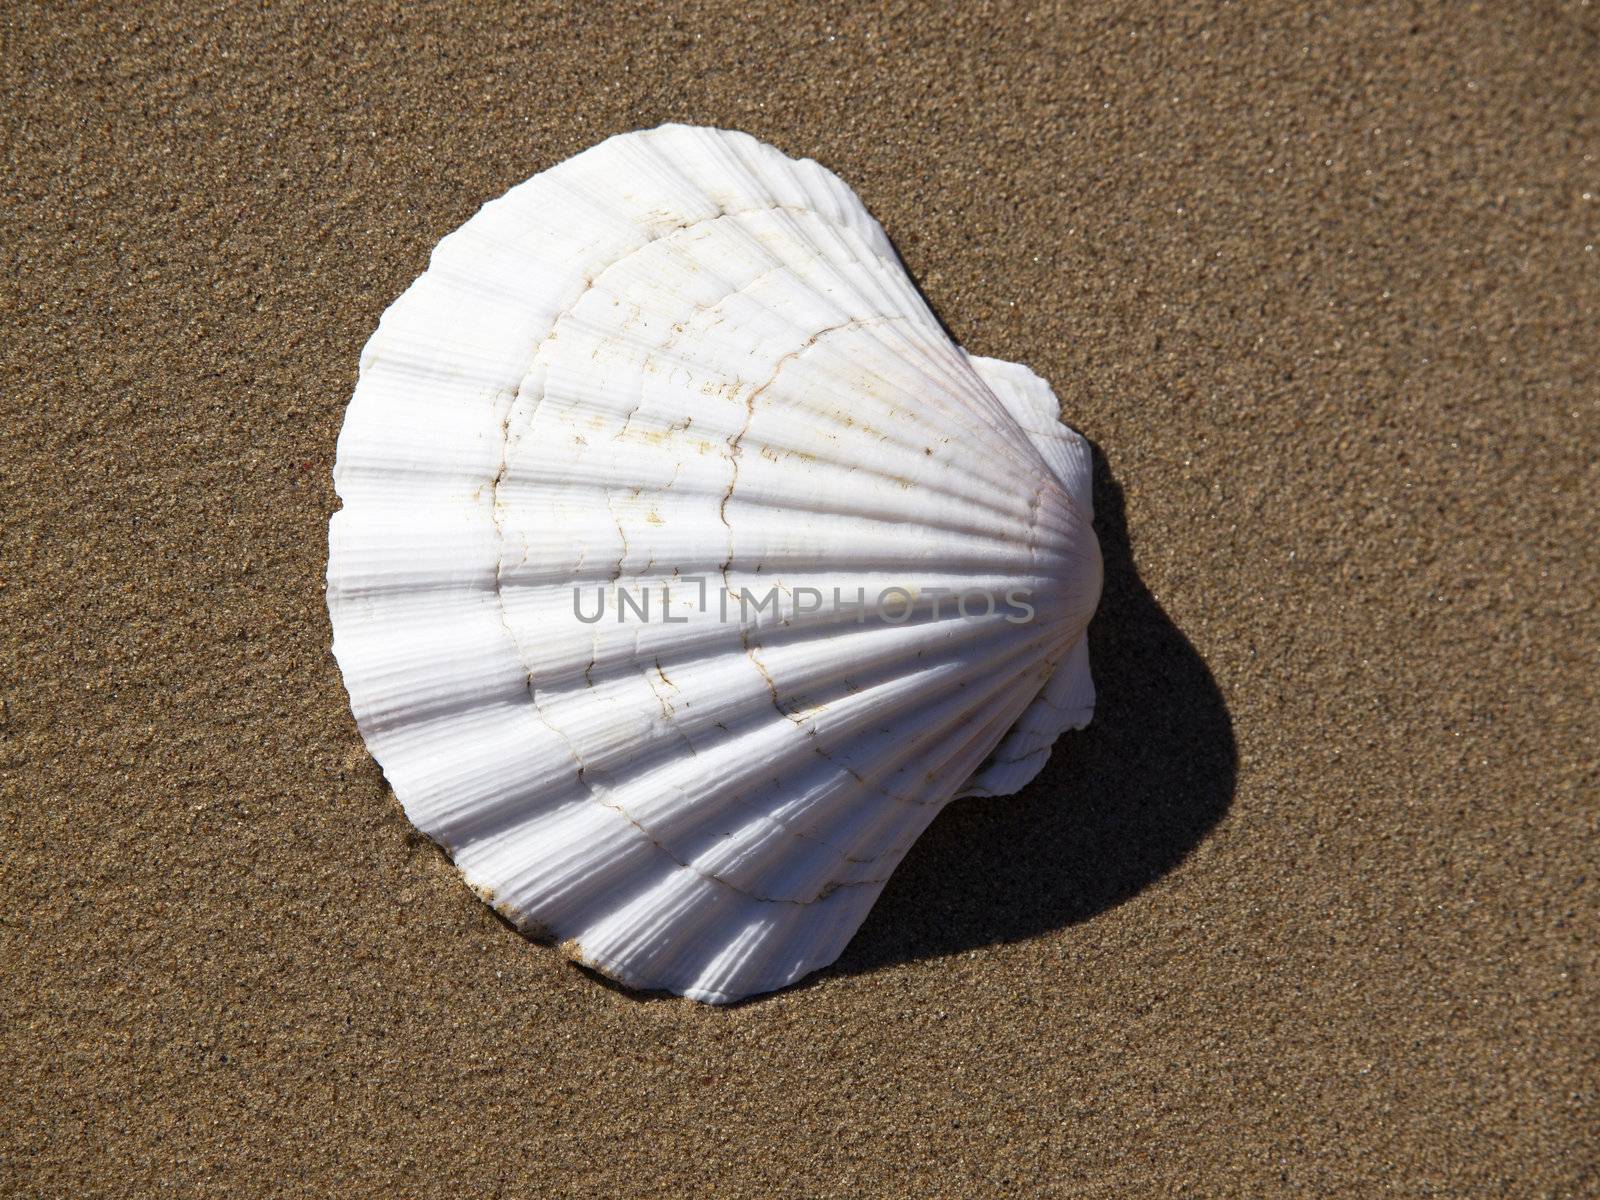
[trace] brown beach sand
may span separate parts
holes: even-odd
[[[4,1194],[749,1195],[1597,1195],[1600,1122],[1596,724],[1600,347],[1600,10],[1573,2],[1452,7],[968,6],[959,17],[904,4],[882,18],[814,8],[367,9],[8,6],[3,27],[4,253],[4,1055]],[[1032,363],[1103,452],[1098,489],[1110,582],[1093,634],[1102,708],[1020,799],[953,806],[917,847],[841,963],[807,986],[726,1012],[614,991],[500,925],[404,821],[348,717],[321,596],[333,448],[363,340],[441,236],[506,187],[611,133],[672,119],[735,126],[834,167],[862,193],[953,332],[975,351]]]

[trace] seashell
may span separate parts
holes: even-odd
[[[856,194],[826,169],[731,131],[671,125],[613,138],[513,188],[440,242],[425,273],[388,309],[366,347],[338,446],[327,590],[336,653],[360,730],[412,822],[450,854],[468,883],[509,920],[623,984],[721,1004],[787,985],[838,957],[911,843],[952,797],[1010,794],[1039,772],[1058,733],[1087,724],[1094,704],[1084,635],[1102,584],[1086,442],[1062,423],[1051,388],[1023,366],[966,355],[943,331]]]

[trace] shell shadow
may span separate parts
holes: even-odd
[[[1014,797],[959,800],[948,807],[913,846],[843,956],[820,977],[865,973],[884,966],[1015,941],[1085,921],[1125,901],[1180,864],[1220,821],[1232,803],[1238,759],[1231,720],[1220,690],[1203,660],[1142,583],[1133,565],[1121,489],[1094,447],[1094,498],[1104,566],[1102,603],[1089,628],[1090,656],[1097,689],[1096,717],[1087,729],[1063,734],[1042,774]]]

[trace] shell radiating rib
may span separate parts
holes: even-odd
[[[438,244],[428,269],[385,314],[367,346],[339,445],[327,584],[335,648],[359,726],[412,821],[450,853],[470,884],[521,927],[557,938],[569,954],[625,983],[722,1003],[787,985],[838,956],[908,847],[950,798],[1011,793],[1038,772],[1058,734],[1087,723],[1094,705],[1084,635],[1101,587],[1086,442],[1060,422],[1055,395],[1023,366],[968,356],[948,339],[854,192],[823,168],[729,131],[670,126],[614,138],[512,189]]]

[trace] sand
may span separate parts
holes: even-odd
[[[280,5],[6,9],[3,31],[4,742],[3,1190],[6,1194],[776,1196],[1595,1195],[1600,1188],[1596,815],[1600,277],[1600,16],[1592,5],[1170,7],[898,5],[885,17],[817,8],[353,9],[339,16]],[[840,963],[807,985],[733,1010],[630,997],[501,926],[406,823],[349,718],[321,594],[334,446],[363,341],[442,236],[507,187],[611,133],[674,119],[738,127],[837,169],[884,223],[945,322],[972,351],[1028,362],[1054,382],[1071,420],[1096,442],[1109,589],[1091,635],[1102,706],[1019,799],[953,805],[917,847]]]

